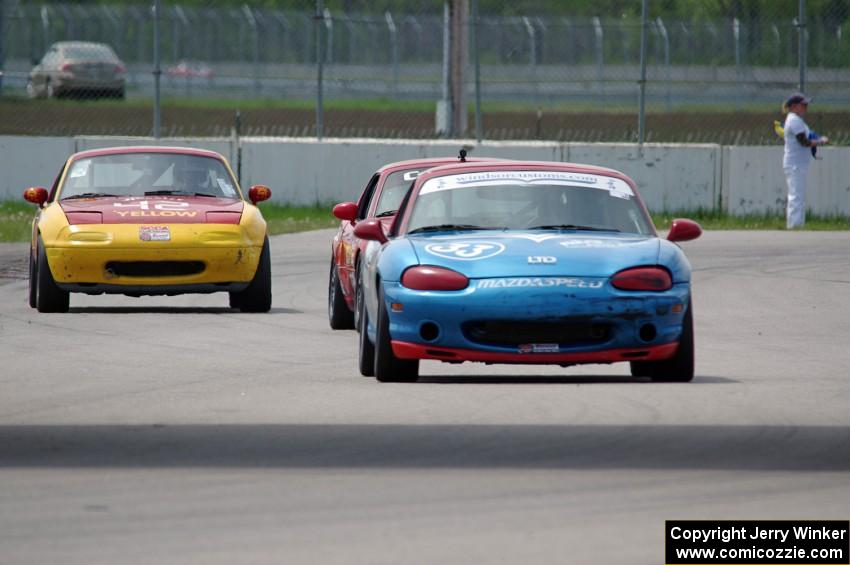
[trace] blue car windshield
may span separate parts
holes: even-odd
[[[431,231],[445,225],[445,230],[457,225],[461,229],[472,229],[476,226],[488,229],[533,230],[578,229],[621,232],[648,235],[652,234],[651,224],[630,186],[625,182],[617,178],[579,173],[542,171],[488,171],[431,178],[422,186],[414,202],[406,232]]]

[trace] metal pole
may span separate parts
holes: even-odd
[[[452,113],[452,109],[450,89],[450,45],[451,41],[450,22],[450,9],[449,4],[450,0],[444,0],[443,21],[443,40],[442,45],[443,49],[442,68],[442,98],[438,105],[438,111],[437,128],[442,137],[448,137],[451,135]]]
[[[153,76],[154,74],[154,107],[153,130],[154,138],[159,139],[161,135],[160,78],[161,78],[160,57],[160,31],[159,26],[160,0],[154,0],[153,9],[153,18],[154,34],[153,43],[154,65]]]
[[[392,92],[395,97],[398,93],[399,77],[399,66],[398,47],[397,28],[390,12],[386,10],[385,17],[388,28],[390,42],[391,60],[393,71],[393,75]]]
[[[333,42],[334,33],[333,24],[333,19],[328,8],[325,8],[323,12],[326,31],[327,35],[326,38],[325,59],[325,63],[329,64],[333,64],[333,53],[334,55]]]
[[[639,92],[638,143],[642,145],[645,140],[645,109],[646,87],[646,62],[647,40],[648,14],[648,0],[643,0],[642,4],[641,27],[640,54],[640,69]]]
[[[260,66],[259,61],[259,28],[257,19],[252,9],[247,5],[243,3],[242,11],[251,30],[252,38],[251,37],[252,49],[253,68],[254,80],[254,93],[256,97],[260,97],[261,91]]]
[[[323,0],[316,0],[316,13],[314,18],[316,22],[316,46],[317,68],[317,89],[316,112],[316,135],[318,140],[322,140],[323,136],[323,77],[324,55],[323,31],[324,29],[324,11]]]
[[[5,8],[5,0],[0,0],[0,94],[2,94],[3,77],[4,61],[4,53],[3,46],[5,41],[5,37],[4,33],[5,29],[5,22],[4,18]]]
[[[800,92],[805,92],[806,84],[807,45],[806,22],[806,0],[799,0],[799,10],[797,28],[798,26],[798,53],[799,81],[798,88]]]
[[[529,42],[529,48],[530,63],[535,69],[537,64],[536,39],[536,31],[528,16],[523,16],[522,20],[525,27]]]
[[[465,74],[468,48],[466,35],[467,31],[468,0],[451,0],[450,23],[451,36],[450,41],[450,86],[452,110],[451,115],[451,131],[453,136],[457,138],[461,137],[466,133],[467,125],[467,111],[464,100],[465,96]]]
[[[46,5],[42,5],[40,12],[42,29],[43,44],[42,53],[46,52],[50,44],[50,23],[48,7]]]
[[[472,28],[474,36],[473,50],[474,62],[475,100],[475,124],[476,140],[479,145],[482,141],[483,135],[481,99],[480,62],[480,45],[479,41],[480,27],[478,4],[479,0],[472,0],[472,13],[473,23]]]
[[[596,62],[597,78],[597,86],[600,98],[604,100],[604,31],[599,17],[593,17],[592,21],[594,29],[595,39]]]
[[[670,55],[670,43],[668,33],[661,17],[656,18],[656,24],[663,40],[664,46],[665,81],[666,83],[666,107],[667,111],[671,111],[671,78]]]

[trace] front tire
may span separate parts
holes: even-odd
[[[365,309],[364,300],[358,301],[359,319],[359,339],[358,364],[361,375],[368,377],[374,376],[375,361],[375,348],[373,343],[369,340],[368,333],[368,314]]]
[[[36,268],[37,286],[36,306],[38,311],[42,313],[66,313],[69,309],[69,292],[65,291],[58,287],[53,277],[48,263],[45,249],[40,238],[38,239],[38,260]]]
[[[382,290],[379,296],[377,330],[377,337],[375,347],[375,366],[374,373],[379,382],[414,382],[418,380],[419,372],[419,360],[398,359],[393,353],[389,331],[389,319]]]
[[[689,382],[693,380],[695,371],[694,338],[692,311],[692,305],[689,301],[683,324],[682,333],[676,353],[669,359],[657,361],[631,362],[631,375],[638,377],[648,377],[657,382]]]
[[[328,288],[328,314],[330,327],[335,330],[354,329],[354,315],[348,307],[341,288],[341,284],[339,279],[337,266],[332,256],[330,266],[330,270]]]
[[[362,282],[362,272],[360,259],[358,259],[356,264],[355,277],[355,286],[354,290],[355,294],[355,303],[353,323],[356,331],[360,331],[361,329],[361,305],[363,301],[362,290],[363,287]]]
[[[255,276],[245,290],[237,294],[235,301],[242,312],[257,313],[267,312],[270,310],[272,301],[270,256],[268,236],[264,242]],[[234,298],[231,294],[231,305],[234,304]]]
[[[29,269],[28,292],[28,303],[31,308],[37,308],[37,290],[38,286],[37,265],[37,255],[38,251],[37,248],[35,256],[32,251],[30,251],[29,258]]]

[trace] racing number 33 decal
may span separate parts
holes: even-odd
[[[501,253],[506,249],[503,244],[496,242],[452,242],[450,243],[434,243],[426,245],[425,250],[429,253],[444,258],[460,260],[477,260],[491,258]]]

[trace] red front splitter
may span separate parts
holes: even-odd
[[[465,361],[513,364],[575,364],[608,363],[630,361],[655,361],[668,359],[674,355],[678,347],[678,342],[638,348],[623,348],[589,352],[553,353],[521,353],[493,352],[467,349],[439,347],[392,340],[393,355],[402,359],[427,359],[454,362],[461,362]]]

